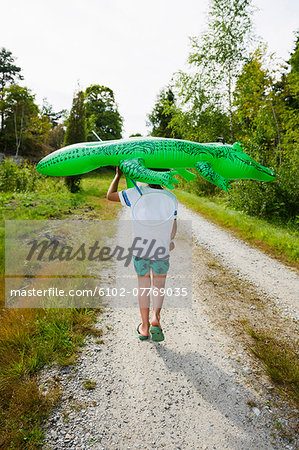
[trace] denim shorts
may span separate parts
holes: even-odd
[[[143,276],[147,273],[148,273],[149,269],[152,268],[153,273],[157,275],[161,275],[167,273],[167,272],[169,268],[169,257],[165,259],[157,260],[153,260],[143,259],[133,255],[134,266],[135,270],[138,275]]]

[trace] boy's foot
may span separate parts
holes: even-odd
[[[153,326],[153,324],[150,328],[151,338],[152,336],[152,341],[156,342],[160,342],[164,340],[164,335],[162,329],[161,330],[160,326]]]
[[[148,339],[149,335],[147,329],[147,332],[143,330],[142,325],[142,323],[141,323],[137,326],[136,333],[141,341],[142,340]]]
[[[156,327],[157,327],[161,328],[160,323],[160,317],[159,317],[155,315],[153,315],[152,318],[151,322],[151,326]]]

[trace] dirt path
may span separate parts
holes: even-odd
[[[295,269],[291,269],[285,266],[281,263],[271,258],[262,252],[250,246],[238,239],[234,237],[228,232],[213,224],[204,218],[188,209],[184,205],[180,205],[180,213],[184,220],[191,220],[192,222],[194,236],[197,243],[201,245],[221,261],[223,265],[233,270],[237,276],[253,284],[262,292],[270,298],[274,299],[293,315],[298,317],[299,309],[298,295],[299,291],[299,280]]]
[[[212,297],[214,303],[221,301],[217,288],[206,275],[209,267],[215,269],[215,264],[204,247],[218,257],[222,265],[229,260],[244,277],[244,257],[248,267],[263,265],[263,278],[250,278],[253,272],[246,271],[246,276],[254,283],[271,287],[273,281],[268,283],[268,277],[276,281],[274,294],[287,314],[295,314],[295,304],[291,300],[295,274],[284,267],[278,267],[276,262],[254,253],[255,263],[251,264],[242,253],[251,249],[200,217],[193,214],[180,205],[180,215],[186,219],[192,217],[194,234],[198,239],[193,248],[193,265],[192,278],[193,284],[192,307],[178,308],[165,308],[162,322],[166,340],[162,343],[147,341],[139,342],[134,331],[139,321],[138,309],[132,306],[120,307],[119,299],[114,298],[98,325],[104,329],[104,346],[90,337],[76,366],[49,370],[44,376],[44,383],[60,376],[63,392],[63,403],[52,413],[47,429],[47,440],[44,448],[101,449],[245,449],[270,449],[295,448],[296,444],[290,444],[279,436],[274,427],[275,421],[281,423],[286,420],[285,412],[272,404],[271,387],[267,379],[257,374],[250,361],[244,345],[216,323],[207,300]],[[177,241],[178,264],[184,269],[187,261],[180,249],[185,243],[183,238]],[[291,279],[287,282],[275,278],[283,270]],[[95,383],[93,390],[84,389],[84,383],[87,379]],[[224,297],[231,294],[230,287],[223,285],[221,293]],[[236,252],[240,257],[240,268],[233,256]],[[234,283],[238,286],[242,282],[233,274]],[[282,292],[288,284],[290,290],[285,297]],[[123,211],[121,218],[127,219],[127,211]],[[255,313],[248,304],[249,314]],[[254,272],[260,276],[258,267]],[[121,282],[119,275],[116,284]],[[111,285],[116,285],[112,278]]]

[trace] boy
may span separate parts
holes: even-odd
[[[155,205],[151,202],[146,210],[148,217],[156,217],[158,211],[164,208],[165,200],[169,204],[173,205],[173,219],[169,222],[170,226],[167,237],[165,234],[165,226],[163,227],[164,231],[164,239],[161,241],[161,227],[151,227],[150,233],[155,239],[156,243],[162,242],[165,247],[165,255],[163,259],[146,259],[133,254],[134,266],[138,279],[138,299],[142,323],[138,325],[136,332],[140,340],[144,340],[148,339],[150,331],[153,341],[159,342],[164,340],[164,335],[160,323],[160,314],[164,296],[164,290],[169,263],[169,253],[174,247],[173,240],[175,236],[177,228],[176,220],[177,204],[177,199],[174,194],[164,189],[159,185],[150,184],[145,186],[132,188],[117,193],[119,181],[123,172],[117,167],[115,176],[108,190],[107,195],[108,200],[121,202],[123,206],[129,206],[133,209],[136,203],[136,209],[138,210],[138,206],[137,202],[141,195],[149,193],[155,193]],[[153,295],[153,310],[150,324],[149,317],[150,293],[151,289],[155,289],[157,295]],[[132,218],[134,222],[134,216],[132,212]],[[152,270],[152,281],[150,273]],[[153,169],[157,171],[160,169]]]

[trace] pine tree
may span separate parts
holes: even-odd
[[[74,95],[73,102],[71,111],[67,123],[67,127],[64,142],[64,146],[87,141],[86,140],[86,127],[85,104],[85,97],[83,92],[79,91]],[[65,181],[68,188],[70,192],[74,193],[80,190],[81,176],[71,176],[69,177],[65,177]]]
[[[111,140],[120,139],[122,136],[122,131],[123,119],[120,114],[115,100],[114,93],[109,87],[97,85],[90,85],[85,92],[85,98],[87,125],[87,141],[92,141],[95,139],[92,130],[94,130],[102,140]]]
[[[174,112],[176,108],[175,96],[171,87],[169,86],[166,88],[161,90],[153,110],[148,116],[149,121],[149,125],[152,125],[152,129],[151,136],[170,138],[180,138],[182,137],[177,130],[172,127],[171,122],[173,118]]]
[[[20,75],[21,68],[15,65],[15,58],[13,57],[11,52],[3,47],[0,51],[0,120],[1,124],[0,127],[0,139],[3,132],[4,125],[5,107],[4,101],[5,97],[5,90],[9,85],[13,84],[16,78],[22,80],[23,78],[21,74]]]
[[[86,141],[86,124],[85,105],[84,100],[85,102],[84,92],[80,91],[75,94],[73,101],[72,107],[69,117],[67,121],[67,127],[64,142],[65,146]]]

